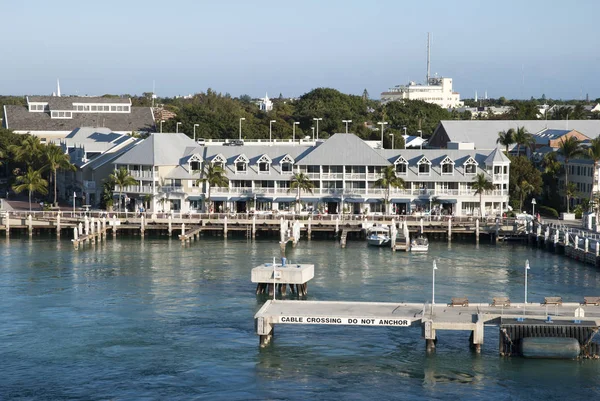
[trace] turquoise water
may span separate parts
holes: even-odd
[[[83,400],[298,399],[352,400],[373,399],[581,399],[600,395],[600,361],[538,361],[500,358],[497,353],[498,331],[487,327],[481,356],[468,351],[468,332],[440,332],[436,355],[426,357],[424,341],[418,329],[386,327],[278,326],[272,346],[260,350],[252,317],[264,301],[254,295],[255,286],[250,282],[250,269],[279,255],[277,240],[249,242],[244,239],[205,238],[184,248],[175,239],[111,239],[105,244],[74,250],[68,240],[13,238],[0,241],[0,399],[45,400],[79,399]],[[493,296],[508,295],[515,301],[523,300],[523,265],[529,258],[529,301],[540,302],[544,296],[561,295],[565,300],[580,301],[584,295],[600,295],[598,270],[563,257],[518,245],[503,245],[433,242],[427,255],[393,254],[387,249],[368,248],[363,241],[350,241],[344,250],[335,241],[311,241],[288,250],[291,262],[316,263],[315,277],[309,284],[309,300],[393,301],[423,302],[431,298],[431,262],[437,258],[436,302],[446,302],[453,296],[468,296],[472,302],[489,302]]]

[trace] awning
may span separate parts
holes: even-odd
[[[257,201],[266,202],[272,202],[274,198],[270,197],[257,196],[256,199]]]
[[[209,199],[212,201],[227,201],[228,199],[228,197],[226,196],[213,196]]]
[[[416,199],[412,200],[412,203],[419,204],[426,204],[431,203],[429,202],[433,200],[427,199]]]
[[[311,197],[301,197],[300,200],[302,202],[318,202],[319,200],[319,198]],[[294,199],[295,201],[295,198]]]
[[[409,203],[412,201],[409,199],[391,199],[390,202],[393,203]]]
[[[348,203],[364,203],[365,201],[365,199],[363,198],[347,198],[343,200]]]
[[[201,195],[190,195],[186,198],[189,200],[196,200],[201,199],[204,197]]]
[[[382,199],[378,199],[372,198],[373,199],[369,199],[368,198],[367,203],[374,204],[379,204],[383,202]]]
[[[341,200],[341,198],[335,197],[326,197],[321,200],[324,202],[340,202]]]
[[[277,197],[276,200],[278,202],[292,202],[296,200],[296,198],[294,197]]]
[[[442,204],[455,204],[458,202],[454,199],[438,199],[437,201]]]
[[[251,198],[245,197],[234,197],[230,198],[230,201],[247,201]]]

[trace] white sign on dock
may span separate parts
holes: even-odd
[[[333,316],[278,316],[274,323],[287,324],[309,324],[332,325],[345,325],[368,326],[386,326],[407,327],[411,325],[411,321],[407,319],[382,318],[375,317],[365,318]]]
[[[306,283],[314,277],[314,264],[285,264],[287,265],[278,264],[274,267],[272,263],[267,263],[251,269],[251,281],[254,283],[271,283],[275,282],[277,284],[302,284]]]

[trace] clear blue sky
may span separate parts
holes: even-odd
[[[454,88],[465,98],[472,98],[476,89],[481,97],[486,89],[490,97],[527,98],[544,94],[550,98],[600,97],[600,49],[596,41],[600,0],[543,1],[533,0],[482,1],[316,0],[293,1],[197,0],[146,1],[132,0],[73,1],[3,0],[0,7],[3,27],[1,35],[0,94],[49,94],[54,90],[56,78],[60,78],[62,92],[69,94],[140,93],[151,90],[154,79],[158,96],[195,93],[209,88],[236,96],[247,94],[256,97],[267,92],[271,95],[298,96],[316,87],[333,87],[343,92],[358,94],[366,88],[374,99],[390,86],[413,81],[423,82],[426,71],[426,35],[432,33],[432,73],[453,78]]]

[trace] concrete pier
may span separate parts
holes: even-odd
[[[307,295],[307,284],[314,276],[314,264],[294,264],[266,263],[252,269],[251,274],[251,282],[257,283],[256,294],[264,294],[268,289],[269,295],[273,296],[273,291],[277,291],[282,295],[286,295],[286,289],[288,285],[292,293],[296,293],[301,296]]]
[[[313,325],[384,326],[389,326],[401,328],[419,327],[423,334],[427,352],[435,351],[439,331],[465,331],[470,333],[469,346],[474,352],[479,353],[484,342],[484,326],[494,325],[500,327],[506,322],[519,322],[524,327],[531,325],[554,327],[563,325],[592,327],[597,332],[600,321],[600,307],[587,303],[533,304],[511,303],[507,300],[489,303],[464,303],[462,307],[452,302],[445,304],[391,303],[268,300],[255,315],[257,333],[260,339],[260,346],[266,346],[272,338],[274,326],[278,324]],[[583,350],[591,350],[591,338],[588,343],[581,346]],[[507,354],[503,345],[498,351],[502,354]],[[536,331],[532,329],[531,336],[535,336]],[[585,315],[585,323],[580,319]],[[555,297],[548,297],[549,302]]]

